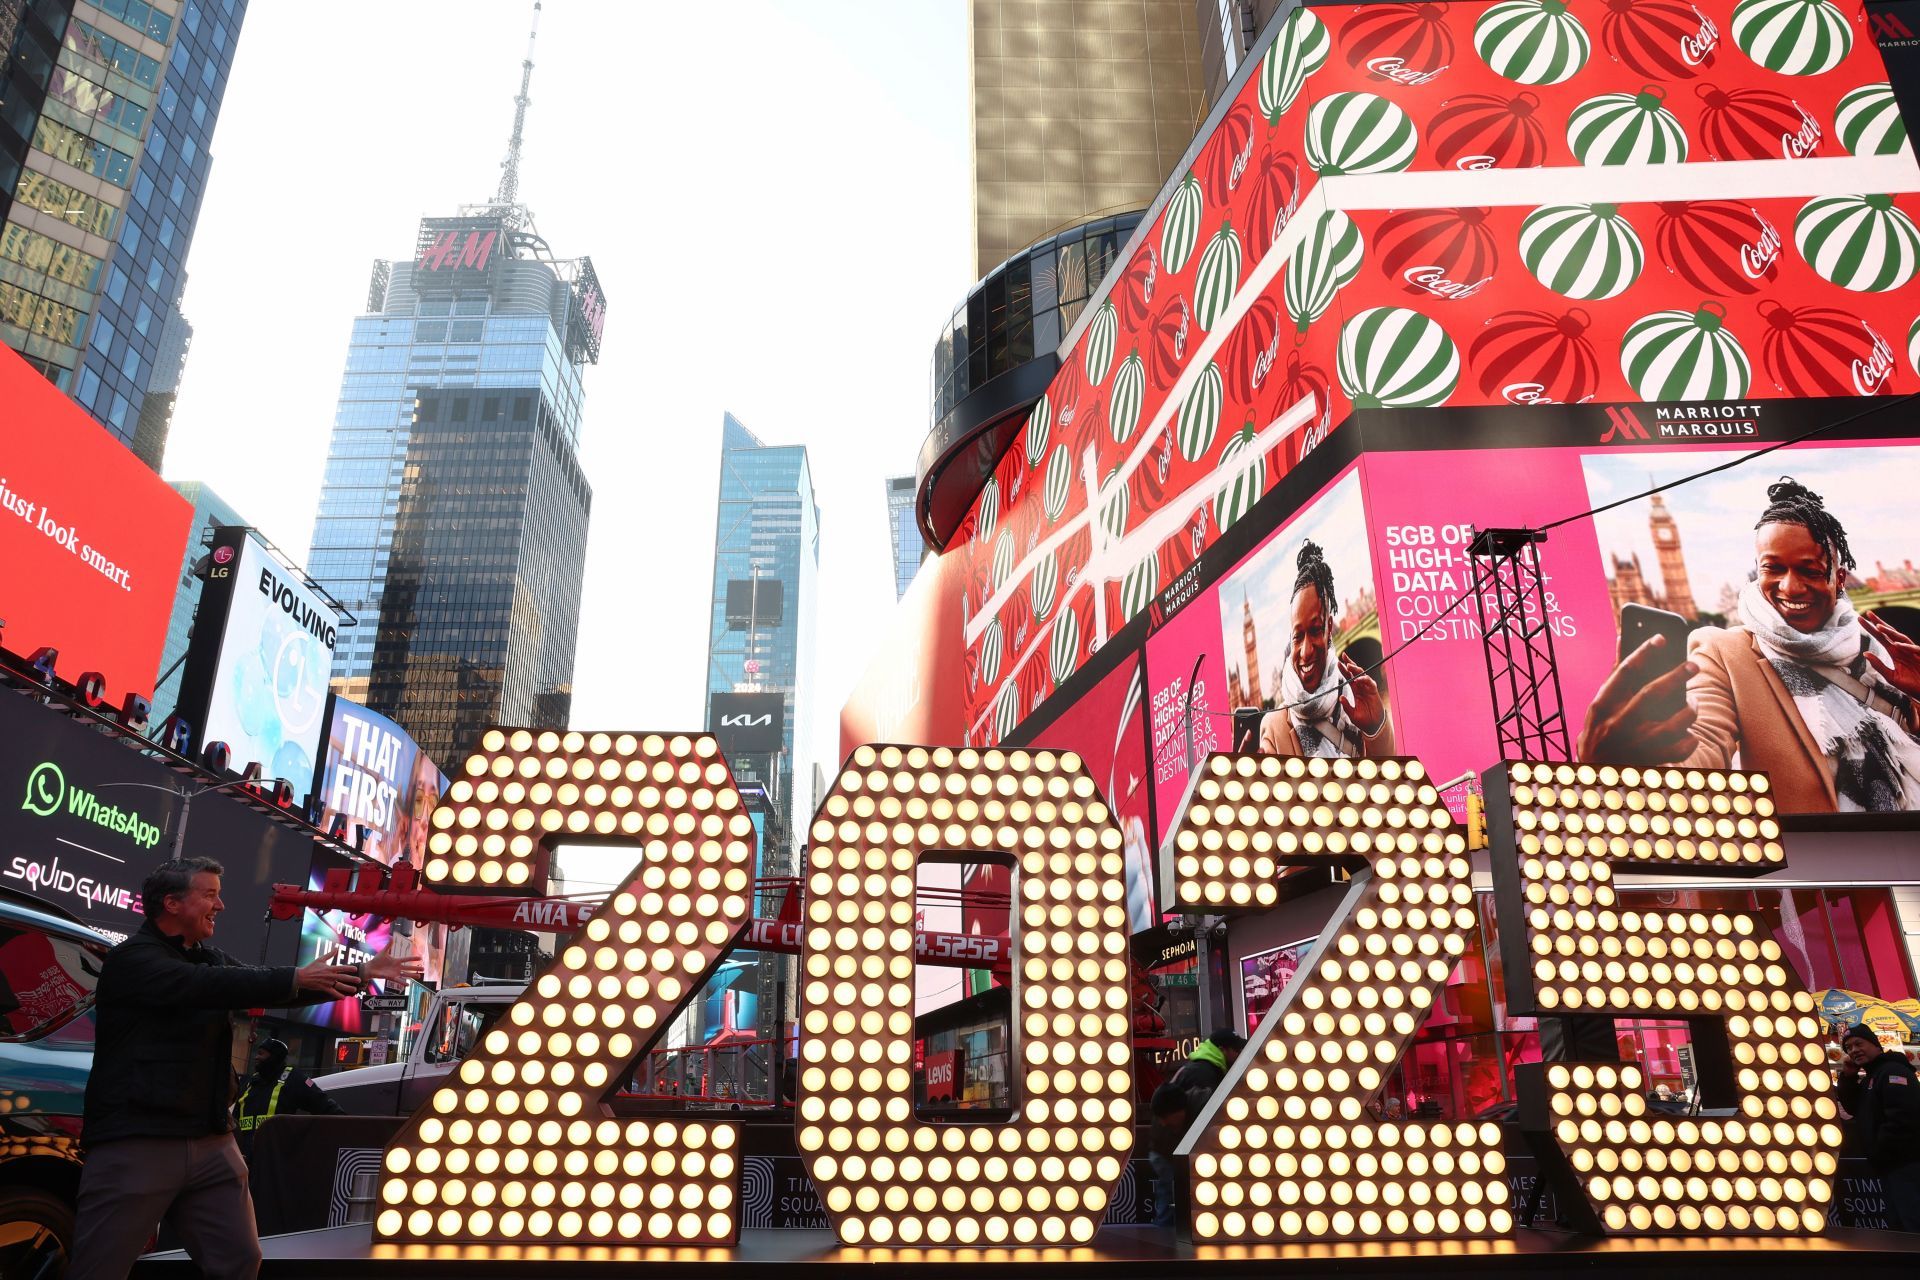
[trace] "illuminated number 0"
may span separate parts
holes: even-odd
[[[1824,1229],[1840,1137],[1815,1002],[1784,965],[1781,948],[1750,914],[1706,910],[1620,910],[1612,880],[1614,862],[1652,871],[1752,875],[1786,865],[1765,774],[1516,762],[1487,775],[1488,814],[1509,1012],[1557,1016],[1689,1019],[1700,1088],[1726,1116],[1650,1114],[1643,1072],[1632,1064],[1557,1062],[1522,1067],[1516,1072],[1522,1118],[1548,1171],[1578,1182],[1573,1208],[1586,1229],[1629,1234],[1684,1232],[1810,1234]]]
[[[1076,755],[1046,751],[989,751],[863,746],[855,751],[814,819],[808,851],[803,1033],[800,1049],[797,1142],[841,1241],[851,1244],[1059,1244],[1091,1241],[1133,1146],[1131,989],[1121,833]],[[1008,1123],[933,1124],[913,1115],[914,925],[917,865],[927,854],[962,861],[1006,860],[1014,869],[1012,1030],[1008,1075],[1023,1085],[1015,1118]]]
[[[1190,1160],[1193,1239],[1197,1241],[1448,1239],[1508,1234],[1512,1224],[1499,1128],[1495,1123],[1383,1122],[1367,1112],[1466,947],[1475,923],[1465,842],[1417,760],[1326,759],[1219,753],[1209,756],[1188,787],[1179,822],[1163,848],[1163,873],[1179,910],[1241,912],[1273,906],[1281,867],[1356,865],[1353,884],[1312,951],[1177,1149]]]
[[[712,737],[489,731],[433,816],[427,878],[464,884],[528,883],[533,860],[555,839],[636,845],[641,859],[626,882],[585,925],[386,1149],[375,1229],[376,1239],[427,1242],[729,1243],[737,1239],[738,1123],[696,1118],[615,1119],[605,1101],[680,1004],[694,992],[750,917],[754,829]]]

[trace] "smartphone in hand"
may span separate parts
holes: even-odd
[[[1619,619],[1620,639],[1618,661],[1623,663],[1655,636],[1664,637],[1664,644],[1648,652],[1641,669],[1642,684],[1648,684],[1682,665],[1687,659],[1687,641],[1694,624],[1679,614],[1635,603],[1622,605]],[[1663,704],[1659,711],[1662,716],[1676,714],[1684,704],[1684,691],[1676,690],[1670,706]]]

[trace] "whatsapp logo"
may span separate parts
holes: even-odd
[[[27,777],[25,798],[21,807],[41,817],[50,816],[60,808],[66,792],[64,775],[58,765],[50,761],[38,764]]]

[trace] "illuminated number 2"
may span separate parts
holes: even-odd
[[[491,731],[433,816],[428,876],[465,884],[524,883],[543,843],[557,839],[634,845],[641,851],[636,868],[386,1149],[374,1235],[381,1240],[433,1242],[729,1243],[737,1238],[738,1123],[695,1117],[615,1119],[604,1101],[749,919],[754,842],[751,820],[712,737]]]
[[[1266,908],[1277,901],[1280,868],[1310,865],[1357,865],[1352,886],[1299,972],[1272,1008],[1177,1150],[1190,1158],[1193,1235],[1196,1241],[1447,1239],[1507,1234],[1512,1228],[1499,1127],[1493,1123],[1389,1122],[1368,1111],[1464,951],[1475,924],[1465,842],[1417,760],[1328,759],[1221,753],[1209,756],[1188,788],[1178,825],[1163,848],[1163,869],[1179,910],[1232,912]]]
[[[1680,1232],[1806,1234],[1823,1230],[1840,1137],[1815,1002],[1784,965],[1781,948],[1750,915],[1714,910],[1621,910],[1612,881],[1613,863],[1654,871],[1749,875],[1785,866],[1766,776],[1722,771],[1515,763],[1488,774],[1488,812],[1509,1011],[1518,1013],[1687,1019],[1705,1105],[1732,1108],[1728,1115],[1650,1115],[1643,1072],[1632,1064],[1553,1062],[1518,1069],[1521,1115],[1547,1168],[1579,1183],[1574,1209],[1587,1229],[1632,1234]]]
[[[1046,751],[989,751],[864,746],[856,750],[815,817],[808,851],[803,1033],[800,1049],[797,1142],[840,1238],[848,1244],[1059,1244],[1091,1241],[1133,1146],[1131,989],[1121,833],[1076,755]],[[1008,1077],[1022,1083],[1015,1118],[1008,1123],[934,1124],[913,1118],[914,922],[917,865],[927,854],[962,861],[1006,860],[1014,867],[1013,1010]]]

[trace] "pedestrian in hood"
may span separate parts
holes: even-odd
[[[1151,1121],[1149,1158],[1154,1174],[1154,1225],[1176,1231],[1185,1225],[1188,1213],[1185,1162],[1173,1154],[1182,1137],[1207,1104],[1246,1044],[1245,1038],[1222,1028],[1200,1043],[1179,1070],[1156,1090],[1150,1102]]]

